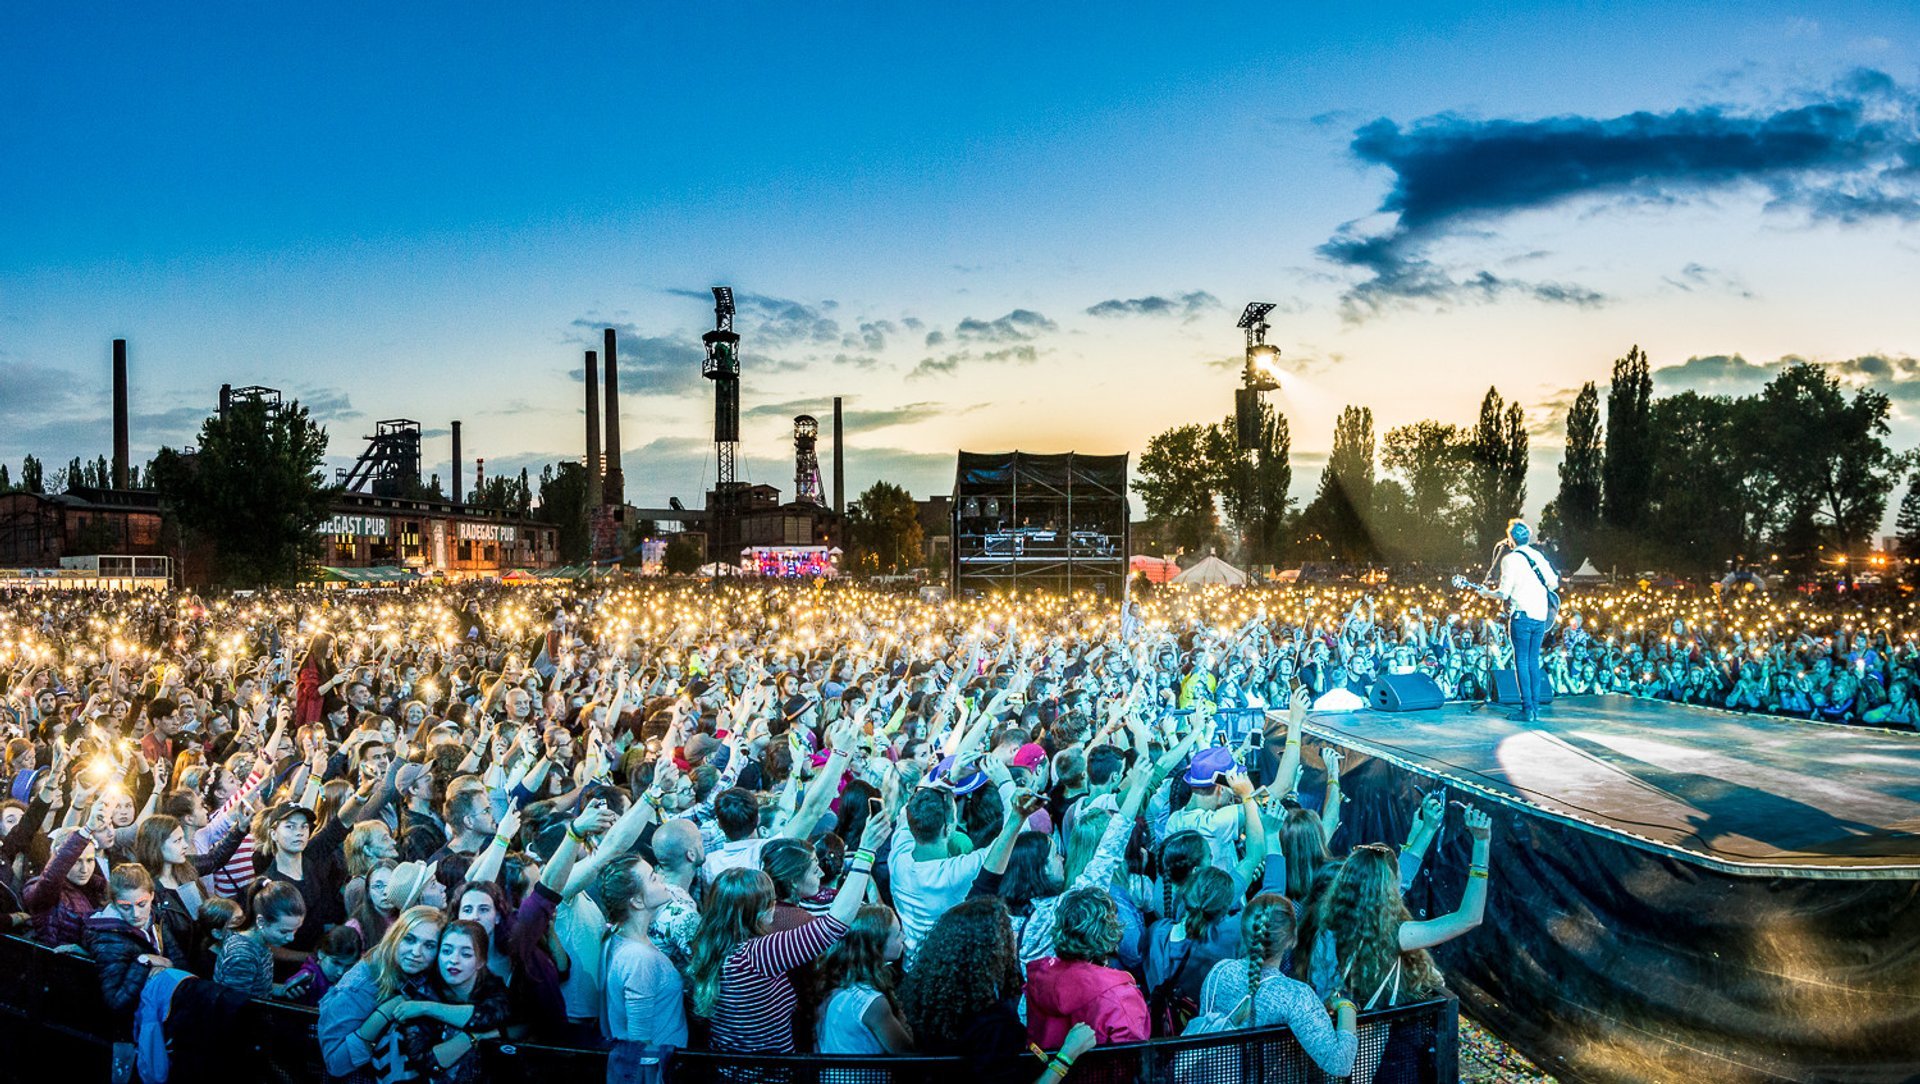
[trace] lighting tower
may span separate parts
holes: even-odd
[[[1280,385],[1272,367],[1281,353],[1279,349],[1265,342],[1265,334],[1270,329],[1265,317],[1276,305],[1268,302],[1252,302],[1247,305],[1236,326],[1245,331],[1246,341],[1242,388],[1236,390],[1236,420],[1237,442],[1241,450],[1251,450],[1259,445],[1259,397],[1262,392],[1279,389]]]
[[[730,562],[738,559],[737,530],[737,485],[735,475],[735,461],[739,436],[739,337],[732,329],[735,308],[731,287],[716,286],[711,289],[715,300],[715,328],[702,336],[707,354],[703,362],[703,376],[714,381],[715,391],[714,439],[716,448],[716,484],[709,510],[710,553]]]
[[[823,505],[823,490],[816,450],[818,431],[818,422],[813,416],[804,414],[794,417],[794,441],[796,460],[795,489],[795,501]]]

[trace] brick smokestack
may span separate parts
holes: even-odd
[[[452,457],[451,476],[451,499],[454,504],[459,505],[462,499],[461,476],[463,465],[461,439],[461,423],[458,419],[451,422],[451,453]]]
[[[603,472],[601,441],[601,410],[599,390],[599,372],[598,357],[595,351],[587,350],[584,356],[585,375],[586,471],[586,503],[589,510],[600,507],[603,502]]]
[[[843,438],[842,397],[836,396],[833,401],[833,509],[836,514],[844,515],[844,451]]]
[[[113,375],[113,452],[111,484],[114,489],[128,489],[130,464],[129,435],[129,400],[126,353],[126,339],[114,339],[112,353]]]
[[[620,412],[618,393],[616,331],[612,328],[606,328],[604,334],[603,360],[605,369],[605,463],[603,493],[604,503],[617,506],[624,504],[624,481],[621,461]]]

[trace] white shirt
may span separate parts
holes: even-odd
[[[760,869],[760,856],[767,840],[759,837],[750,837],[742,840],[725,842],[719,847],[709,851],[700,869],[704,879],[709,885],[724,871],[734,868]]]
[[[903,811],[891,840],[887,858],[895,910],[900,923],[907,952],[911,956],[942,914],[964,901],[986,858],[986,848],[965,855],[922,861],[913,858],[915,842]]]
[[[1510,602],[1516,612],[1536,620],[1545,621],[1549,613],[1548,590],[1559,586],[1560,578],[1545,557],[1530,546],[1522,546],[1511,551],[1500,560],[1497,593]],[[1537,566],[1539,575],[1534,574]]]

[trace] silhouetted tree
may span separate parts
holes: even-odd
[[[190,456],[163,447],[152,465],[152,481],[163,503],[171,509],[184,532],[212,547],[216,580],[236,587],[295,583],[309,576],[325,545],[317,530],[327,517],[338,488],[327,484],[323,466],[328,436],[296,400],[272,411],[258,401],[236,403],[226,414],[209,417],[201,427],[197,451]]]
[[[921,561],[923,534],[918,515],[918,507],[907,490],[890,482],[876,481],[847,510],[848,566],[863,572],[900,572],[917,566]]]
[[[1509,519],[1519,515],[1525,499],[1528,440],[1523,410],[1517,402],[1508,406],[1496,389],[1490,387],[1483,401],[1479,419],[1469,445],[1470,483],[1468,502],[1476,547],[1480,553],[1489,553],[1503,535]]]
[[[1547,537],[1553,538],[1560,561],[1568,570],[1575,569],[1593,553],[1593,542],[1600,523],[1603,490],[1604,448],[1597,389],[1593,382],[1587,382],[1581,388],[1568,412],[1565,450],[1559,469],[1559,488],[1554,504],[1557,519],[1556,530]]]
[[[1229,521],[1241,539],[1242,559],[1250,564],[1273,564],[1279,561],[1291,503],[1290,429],[1286,418],[1262,400],[1259,405],[1259,442],[1255,448],[1244,450],[1238,447],[1235,419],[1231,416],[1214,427],[1207,445],[1207,458],[1219,483]]]
[[[1219,522],[1216,507],[1218,472],[1208,455],[1212,427],[1196,423],[1172,428],[1151,438],[1139,459],[1134,484],[1142,498],[1148,517],[1169,521],[1175,544],[1185,552],[1197,551],[1213,535]]]
[[[590,545],[586,511],[587,477],[584,463],[565,461],[544,467],[539,482],[539,506],[536,518],[556,526],[556,547],[562,562],[577,563],[588,559]]]
[[[1308,553],[1323,549],[1333,557],[1357,564],[1373,560],[1378,552],[1369,518],[1373,509],[1375,479],[1373,421],[1370,407],[1347,406],[1336,421],[1332,451],[1313,500],[1302,513],[1300,531]]]
[[[1605,445],[1602,471],[1603,493],[1602,506],[1603,520],[1626,545],[1643,524],[1650,502],[1653,469],[1654,439],[1651,422],[1652,385],[1648,356],[1635,344],[1628,355],[1615,361],[1608,396]]]

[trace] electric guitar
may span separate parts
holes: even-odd
[[[1450,578],[1452,586],[1457,589],[1468,590],[1490,600],[1500,602],[1503,607],[1503,618],[1511,619],[1514,612],[1511,602],[1492,588],[1469,580],[1465,576],[1456,575]],[[1551,631],[1557,625],[1561,602],[1559,592],[1548,588],[1548,614],[1546,624],[1547,631]]]

